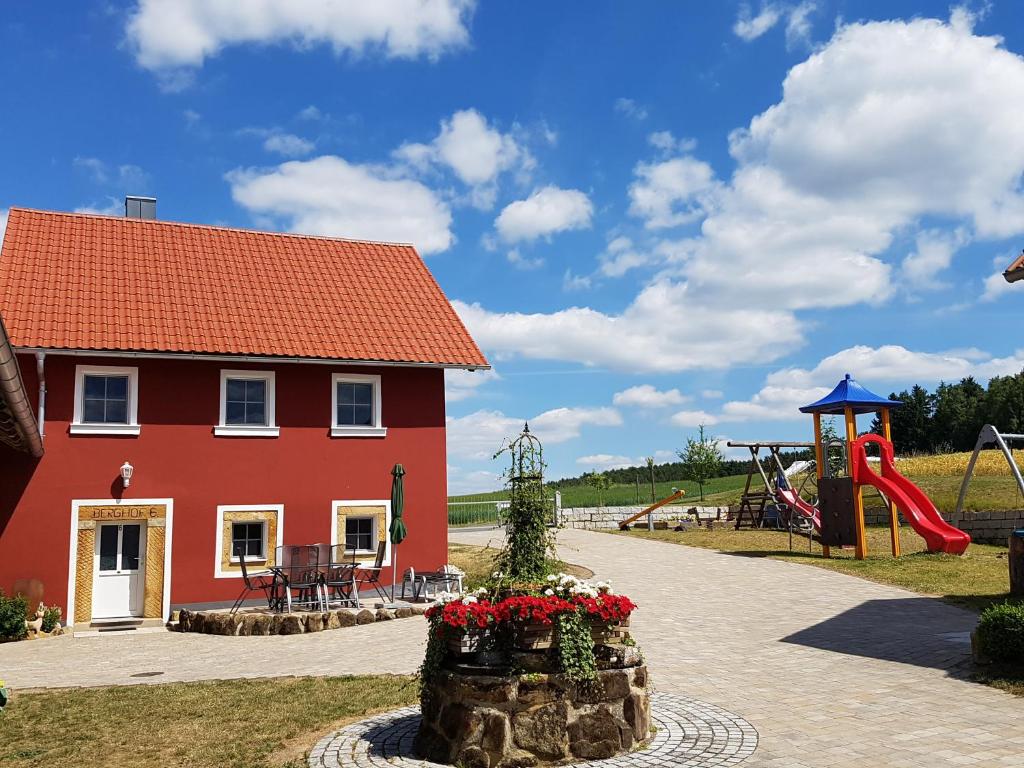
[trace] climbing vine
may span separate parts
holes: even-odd
[[[584,608],[578,607],[575,611],[561,614],[556,618],[559,638],[557,648],[560,670],[573,682],[590,682],[597,678],[597,669],[590,623]]]
[[[513,583],[540,582],[550,573],[550,563],[554,561],[554,540],[548,529],[549,511],[543,479],[544,462],[541,443],[530,433],[528,423],[521,434],[498,451],[493,458],[508,454],[512,461],[505,475],[510,491],[510,503],[505,517],[506,541],[497,561],[503,578]]]

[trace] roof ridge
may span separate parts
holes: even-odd
[[[276,237],[387,246],[417,248],[410,242],[376,240],[285,232],[279,232],[232,226],[224,226],[157,219],[139,219],[105,214],[48,210],[19,206],[9,206],[8,213],[21,212],[52,215],[75,218],[102,219],[136,224],[161,225],[208,230],[235,232],[246,234],[266,235]]]

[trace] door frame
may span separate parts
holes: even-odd
[[[149,526],[147,521],[127,522],[105,521],[96,523],[96,531],[94,544],[93,573],[92,617],[94,622],[98,622],[125,619],[143,618],[145,612],[146,550],[146,543]],[[100,579],[113,577],[103,577],[100,567],[101,530],[106,527],[118,526],[117,545],[117,556],[119,565],[123,558],[123,545],[124,529],[126,525],[138,526],[139,530],[137,565],[134,571],[114,576],[128,576],[128,613],[118,616],[96,617],[96,593]],[[132,612],[133,602],[137,602],[137,612]],[[135,601],[131,598],[134,590]]]
[[[124,498],[122,499],[75,499],[71,501],[71,520],[69,536],[68,583],[66,621],[68,627],[73,627],[75,622],[75,597],[78,551],[79,511],[81,507],[104,506],[123,506],[156,505],[165,507],[164,571],[161,618],[165,623],[170,618],[170,602],[172,535],[174,498]]]

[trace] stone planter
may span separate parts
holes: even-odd
[[[478,675],[447,671],[438,675],[426,689],[422,707],[422,719],[415,745],[417,753],[426,760],[472,768],[521,768],[525,766],[552,765],[567,761],[605,759],[631,750],[650,738],[650,713],[645,666],[601,670],[595,683],[579,686],[560,674],[531,674],[515,676]]]
[[[492,633],[488,630],[469,630],[463,634],[457,635],[450,631],[447,637],[448,651],[456,657],[479,653],[487,649]]]

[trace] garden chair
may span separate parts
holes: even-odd
[[[327,567],[325,570],[324,585],[328,607],[332,604],[332,595],[335,604],[352,604],[355,608],[360,608],[358,585],[356,579],[356,571],[355,552],[346,551],[344,545],[335,545],[328,549]]]
[[[278,589],[279,583],[276,577],[271,574],[249,575],[244,554],[244,546],[240,544],[235,547],[235,554],[238,558],[244,586],[242,591],[230,609],[230,614],[235,614],[239,609],[250,593],[263,591],[270,610],[275,610],[275,606],[278,606]]]
[[[284,578],[284,590],[287,609],[290,614],[293,604],[308,608],[316,608],[322,611],[326,610],[325,592],[321,577],[318,546],[306,545],[288,545],[277,548],[279,569]],[[293,597],[293,591],[298,591],[298,600]]]
[[[427,581],[427,577],[423,575],[417,575],[415,569],[410,567],[405,570],[401,586],[401,598],[404,600],[406,596],[406,587],[411,585],[413,601],[418,601],[423,596],[425,597]]]
[[[465,573],[454,565],[446,564],[436,572],[420,576],[424,579],[423,588],[424,597],[428,596],[427,590],[432,585],[436,596],[438,589],[447,592],[455,592],[461,594],[464,588],[463,583]]]
[[[364,585],[372,587],[385,602],[390,602],[390,597],[384,590],[380,580],[387,549],[387,541],[379,542],[375,559],[373,566],[359,566],[355,568],[356,576],[356,580],[361,592]]]

